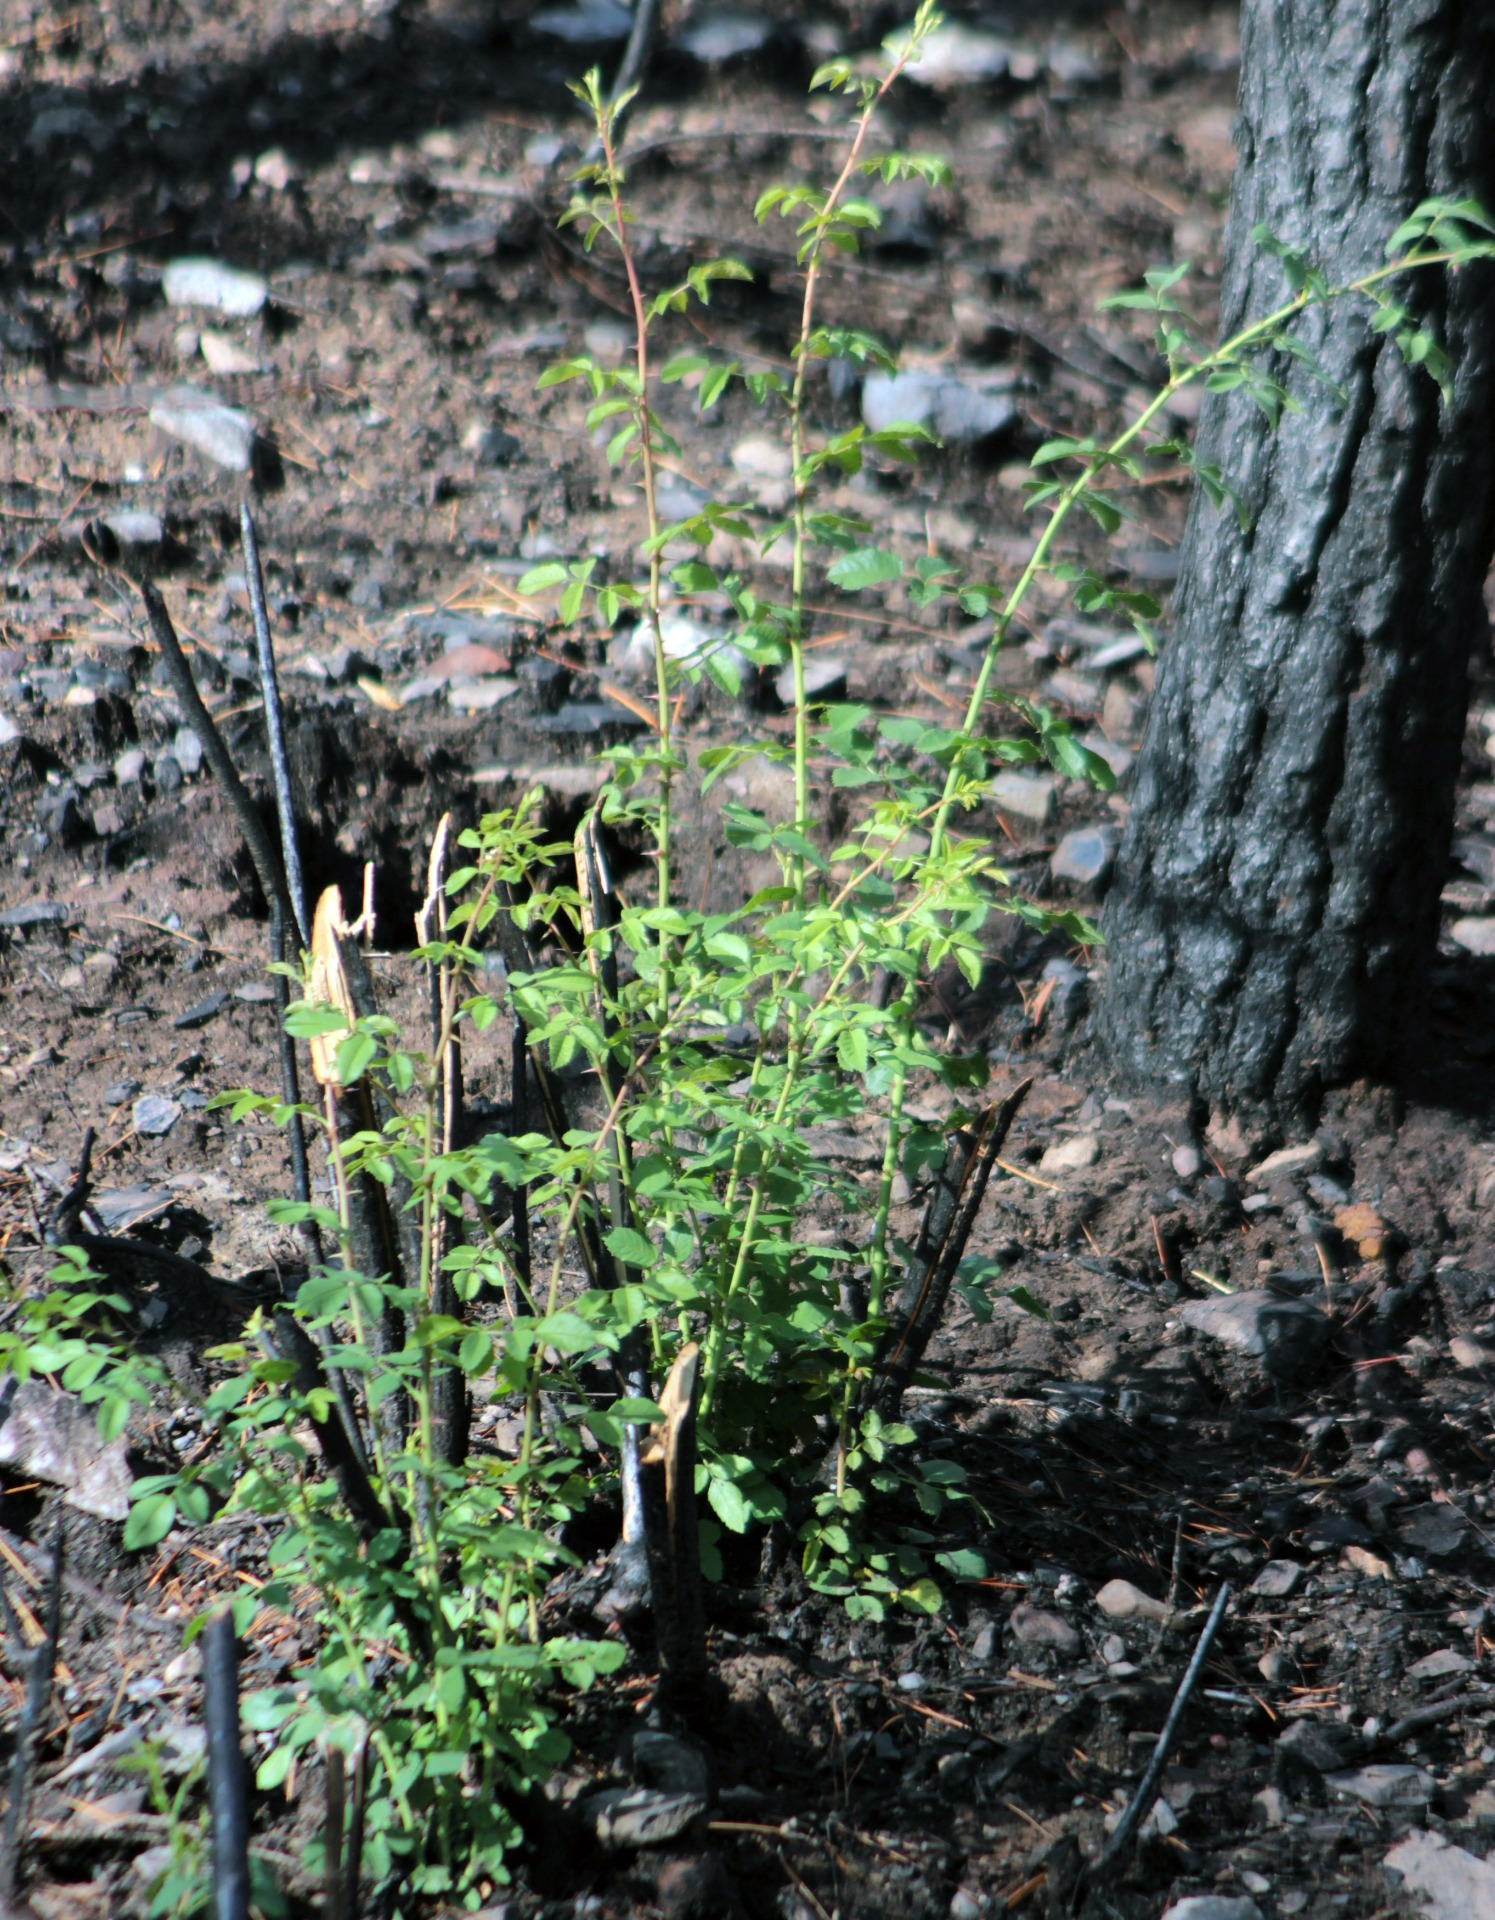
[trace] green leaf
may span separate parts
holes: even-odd
[[[709,1503],[725,1528],[734,1533],[740,1534],[745,1532],[751,1518],[751,1508],[737,1484],[731,1480],[714,1473],[708,1482],[707,1495]]]
[[[378,1044],[373,1036],[361,1030],[354,1030],[337,1048],[334,1064],[335,1077],[342,1086],[351,1087],[359,1081],[378,1052]]]
[[[124,1528],[122,1543],[128,1551],[157,1544],[169,1531],[176,1517],[176,1501],[173,1493],[161,1492],[147,1495],[132,1506]]]
[[[546,561],[532,568],[521,577],[516,590],[522,595],[530,596],[548,589],[565,581],[568,576],[566,567],[558,562]]]
[[[645,1235],[632,1228],[620,1226],[614,1228],[604,1236],[604,1244],[614,1258],[631,1267],[646,1270],[653,1266],[659,1258],[658,1250]]]
[[[837,559],[828,570],[828,579],[848,592],[882,584],[902,577],[904,571],[903,562],[891,552],[874,548],[860,548]]]

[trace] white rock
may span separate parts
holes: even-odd
[[[198,335],[198,349],[211,371],[221,375],[237,375],[261,371],[262,363],[259,358],[242,347],[227,335],[213,329],[203,328]]]
[[[1045,1150],[1040,1163],[1040,1172],[1045,1175],[1085,1169],[1096,1164],[1101,1156],[1100,1142],[1094,1134],[1082,1133],[1054,1143]]]
[[[792,473],[792,457],[789,447],[765,435],[747,437],[731,449],[731,462],[738,475],[746,480],[787,479]]]
[[[254,178],[260,184],[274,191],[285,191],[298,176],[283,148],[273,148],[261,154],[254,163]]]
[[[103,516],[103,523],[114,535],[122,546],[158,547],[164,536],[164,527],[159,515],[143,510],[125,509]]]
[[[1009,43],[995,34],[948,21],[925,38],[915,62],[907,69],[911,77],[930,89],[945,90],[982,84],[1006,76],[1012,64],[1012,49]],[[890,52],[898,52],[907,40],[907,32],[890,37],[886,44]]]
[[[1184,1143],[1175,1148],[1171,1157],[1173,1169],[1180,1179],[1190,1179],[1198,1175],[1203,1165],[1203,1159],[1198,1149],[1190,1144]]]
[[[1449,929],[1452,939],[1466,950],[1480,956],[1495,955],[1495,917],[1464,917],[1454,922]]]
[[[1096,1603],[1101,1612],[1111,1619],[1138,1619],[1160,1624],[1168,1621],[1171,1616],[1165,1604],[1144,1593],[1129,1581],[1118,1578],[1106,1583],[1097,1594]]]
[[[1323,1162],[1323,1149],[1316,1141],[1283,1148],[1265,1157],[1246,1177],[1253,1184],[1265,1184],[1276,1178],[1293,1173],[1306,1173],[1314,1171]]]
[[[1386,1868],[1399,1877],[1427,1920],[1495,1920],[1495,1867],[1451,1843],[1440,1835],[1421,1832],[1410,1835],[1390,1850],[1385,1859]]]
[[[212,397],[190,388],[176,388],[150,409],[149,419],[159,430],[197,449],[216,463],[236,472],[248,472],[252,466],[255,431],[251,417],[241,410],[222,405]]]
[[[1214,1894],[1187,1896],[1168,1908],[1161,1920],[1262,1920],[1261,1909],[1251,1897]]]
[[[268,297],[268,284],[261,278],[206,258],[184,258],[167,263],[162,275],[163,293],[168,305],[204,307],[239,317],[249,317],[261,311]]]

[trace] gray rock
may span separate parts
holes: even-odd
[[[0,747],[12,744],[24,738],[23,729],[7,714],[0,710]]]
[[[102,1098],[105,1105],[109,1107],[120,1106],[134,1099],[139,1092],[141,1083],[133,1079],[126,1079],[113,1083],[105,1089]],[[97,1199],[95,1195],[94,1203],[97,1208]],[[111,1227],[110,1231],[117,1230]]]
[[[149,419],[160,431],[197,449],[217,464],[235,472],[248,472],[252,468],[255,439],[254,422],[244,410],[224,406],[211,396],[189,387],[174,388],[150,409]]]
[[[931,369],[869,374],[863,384],[862,409],[864,424],[875,433],[901,423],[927,427],[947,444],[974,444],[1010,430],[1021,416],[1011,397],[1013,378],[1009,373],[988,374]]]
[[[1411,1664],[1407,1670],[1406,1679],[1420,1681],[1440,1679],[1472,1671],[1474,1664],[1470,1657],[1449,1646],[1429,1654]]]
[[[643,1729],[635,1734],[632,1745],[632,1768],[642,1784],[662,1792],[691,1795],[704,1800],[709,1799],[711,1790],[711,1769],[709,1759],[702,1749],[692,1742],[660,1730]]]
[[[506,466],[513,463],[523,452],[522,442],[517,436],[497,426],[477,421],[470,424],[463,434],[461,443],[464,450],[471,454],[479,464],[490,466]]]
[[[1114,862],[1119,840],[1118,828],[1108,822],[1074,829],[1064,835],[1056,848],[1050,864],[1053,878],[1079,885],[1096,885],[1108,875]]]
[[[1401,1518],[1397,1530],[1402,1540],[1424,1553],[1435,1557],[1455,1552],[1461,1546],[1468,1524],[1458,1507],[1446,1502],[1429,1502],[1408,1510]]]
[[[897,1680],[897,1686],[902,1691],[912,1693],[922,1691],[927,1683],[925,1677],[916,1670],[910,1669],[898,1675]]]
[[[1435,1787],[1434,1776],[1425,1769],[1414,1765],[1382,1763],[1326,1775],[1327,1784],[1337,1792],[1376,1808],[1423,1807],[1430,1803]]]
[[[169,262],[162,271],[162,292],[168,304],[179,307],[201,307],[238,317],[249,317],[259,313],[268,299],[268,284],[258,276],[227,266],[208,258],[192,257]]]
[[[163,796],[179,791],[184,783],[184,776],[180,765],[172,753],[163,753],[157,757],[152,769],[153,781],[157,792]]]
[[[68,918],[68,909],[64,903],[38,900],[24,903],[0,911],[0,928],[15,930],[28,930],[35,927],[65,924]]]
[[[611,1851],[661,1846],[679,1838],[707,1813],[706,1798],[695,1793],[666,1793],[648,1789],[610,1789],[584,1797],[578,1804],[578,1812],[592,1823],[599,1844]]]
[[[119,1522],[127,1518],[132,1474],[128,1463],[125,1436],[101,1444],[95,1412],[72,1395],[35,1378],[18,1383],[11,1376],[0,1394],[0,1464],[17,1469],[22,1475],[64,1487],[67,1505]]]
[[[1082,46],[1072,40],[1055,40],[1050,43],[1046,55],[1046,65],[1051,78],[1065,87],[1089,86],[1099,84],[1107,77],[1107,68]]]
[[[1187,1326],[1234,1353],[1258,1364],[1268,1378],[1281,1382],[1298,1378],[1315,1364],[1329,1341],[1329,1326],[1323,1314],[1305,1302],[1280,1299],[1270,1292],[1255,1289],[1237,1294],[1184,1303],[1180,1317]]]
[[[645,728],[648,722],[616,702],[565,702],[558,711],[534,722],[537,730],[549,733],[587,736],[599,733],[611,728],[635,731]]]
[[[1254,1595],[1271,1598],[1286,1598],[1296,1591],[1306,1571],[1299,1563],[1283,1560],[1273,1560],[1264,1565],[1247,1590]]]
[[[1203,1165],[1203,1158],[1198,1148],[1186,1143],[1175,1148],[1171,1157],[1171,1163],[1176,1174],[1182,1180],[1194,1179],[1201,1172]]]
[[[1216,1894],[1187,1896],[1166,1909],[1161,1920],[1262,1920],[1262,1912],[1256,1901],[1248,1896],[1235,1896]]]
[[[172,1020],[173,1029],[191,1030],[205,1026],[219,1014],[228,1001],[228,993],[223,990],[214,990]]]
[[[181,1107],[175,1100],[160,1094],[145,1094],[135,1101],[132,1111],[132,1120],[136,1131],[143,1135],[156,1137],[168,1134],[180,1117]]]
[[[1046,963],[1040,978],[1046,982],[1052,980],[1055,984],[1049,1003],[1049,1019],[1051,1028],[1066,1030],[1082,1018],[1088,1005],[1090,977],[1087,971],[1066,958],[1060,957]]]
[[[992,778],[989,789],[992,801],[999,811],[1011,813],[1040,825],[1045,824],[1052,813],[1055,795],[1055,779],[1049,774],[1028,774],[1004,769]]]
[[[763,13],[749,13],[723,9],[700,12],[676,37],[674,44],[690,57],[705,65],[718,65],[761,50],[772,37],[772,23]]]
[[[1426,1920],[1495,1920],[1495,1866],[1450,1843],[1443,1835],[1421,1832],[1410,1835],[1387,1853],[1384,1866],[1400,1880]]]
[[[542,169],[551,167],[566,149],[567,143],[563,136],[543,132],[531,138],[524,147],[524,158],[527,165]]]
[[[455,711],[466,712],[489,711],[508,699],[519,690],[519,681],[508,676],[485,676],[480,678],[456,676],[448,683],[447,694],[448,705]]]
[[[1358,1743],[1356,1734],[1345,1723],[1306,1718],[1289,1724],[1275,1744],[1278,1755],[1319,1773],[1330,1774],[1341,1770]]]
[[[1023,1648],[1050,1650],[1064,1657],[1074,1657],[1083,1650],[1082,1636],[1071,1623],[1058,1613],[1023,1602],[1014,1608],[1008,1624],[1014,1638]]]
[[[173,739],[172,754],[185,776],[194,777],[201,769],[204,751],[199,735],[190,726],[178,727]]]
[[[603,45],[627,38],[633,19],[628,10],[607,0],[584,0],[576,6],[548,8],[532,15],[528,23],[531,31],[574,45]]]
[[[994,1624],[988,1621],[980,1627],[972,1644],[971,1657],[975,1662],[984,1663],[992,1659],[996,1646],[996,1630]]]
[[[349,595],[350,604],[374,612],[382,611],[385,605],[385,586],[376,575],[366,574],[354,585]]]
[[[41,109],[34,116],[28,136],[28,144],[35,148],[46,148],[55,140],[71,141],[82,140],[100,153],[111,143],[112,129],[99,115],[84,105],[61,104]]]

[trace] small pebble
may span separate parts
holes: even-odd
[[[1134,1618],[1157,1623],[1167,1622],[1171,1617],[1165,1604],[1147,1595],[1129,1581],[1117,1578],[1107,1582],[1096,1595],[1096,1603],[1100,1611],[1109,1618],[1118,1619]]]
[[[179,1103],[161,1094],[146,1094],[136,1101],[132,1110],[133,1125],[138,1133],[148,1136],[163,1136],[169,1132],[180,1117],[181,1109]]]

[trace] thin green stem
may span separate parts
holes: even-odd
[[[620,173],[613,140],[615,109],[606,109],[598,99],[597,126],[603,153],[603,168],[614,221],[614,235],[625,272],[634,319],[636,392],[634,397],[643,490],[648,525],[649,578],[647,604],[653,640],[658,742],[660,801],[656,827],[657,900],[661,910],[670,906],[673,762],[671,706],[668,667],[661,626],[662,556],[658,540],[659,527],[655,455],[649,399],[650,366],[648,349],[649,315],[628,236]],[[661,930],[659,938],[659,1016],[661,1028],[668,1017],[671,986],[672,957],[670,937]]]

